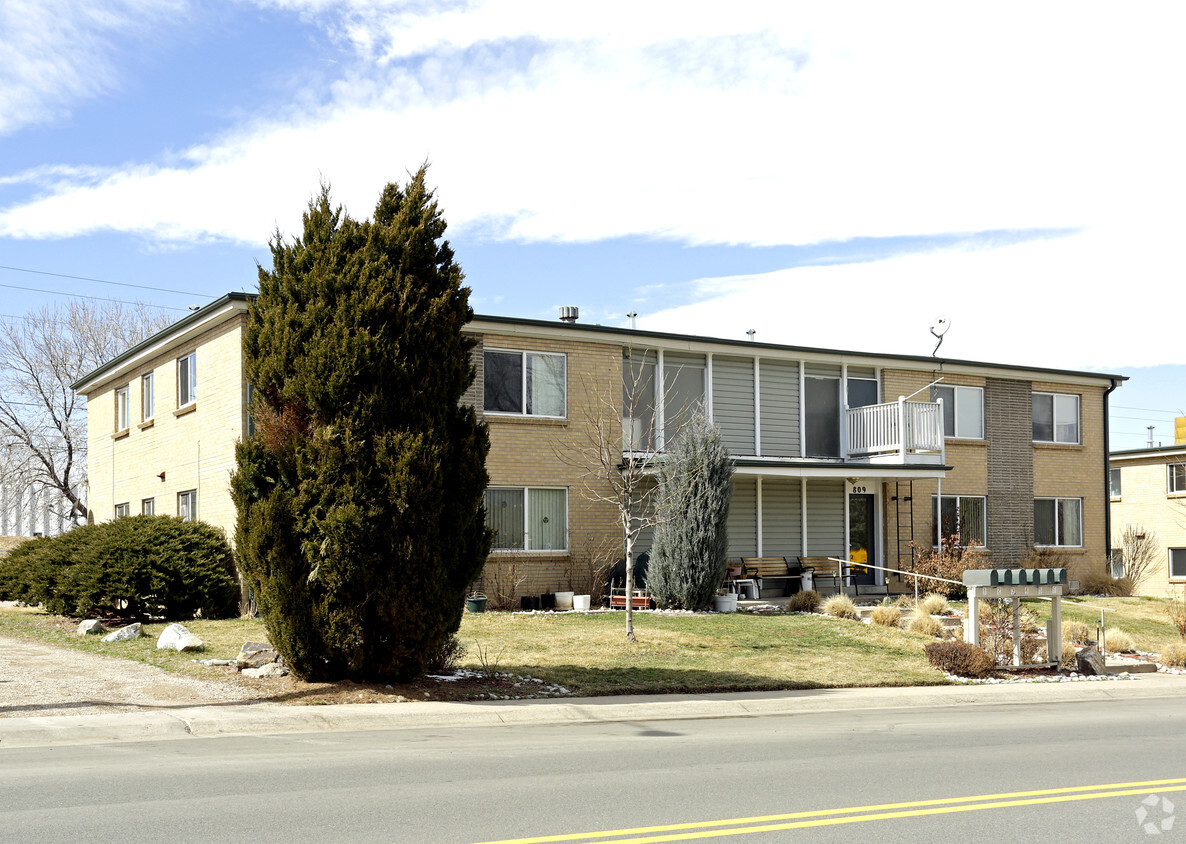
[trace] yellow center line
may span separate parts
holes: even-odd
[[[1154,788],[1163,791],[1186,791],[1186,778],[1169,779],[1025,791],[872,805],[720,820],[501,840],[485,844],[543,844],[566,841],[591,841],[595,839],[616,838],[636,844],[693,839],[888,819],[1000,808],[1144,794]],[[646,837],[621,838],[627,836],[647,835],[652,833],[678,833]],[[741,828],[722,829],[729,826]]]

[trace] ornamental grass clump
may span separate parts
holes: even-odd
[[[916,614],[908,623],[906,627],[908,632],[920,634],[938,638],[942,633],[944,626],[940,621],[929,615]]]
[[[900,626],[901,618],[901,611],[897,606],[879,605],[873,609],[870,617],[873,624],[888,627],[896,628]]]
[[[821,597],[818,592],[811,590],[805,590],[791,595],[788,601],[787,608],[789,612],[795,612],[816,613],[819,609],[821,601]]]
[[[853,602],[847,595],[839,594],[830,597],[822,603],[822,611],[826,615],[838,618],[853,620],[859,619],[859,615]]]
[[[986,651],[970,643],[960,642],[933,642],[925,646],[927,656],[933,666],[955,676],[969,678],[982,678],[987,676],[993,671],[995,664],[993,657]]]
[[[1186,667],[1186,644],[1182,643],[1173,643],[1163,648],[1159,661],[1166,666],[1179,668]]]
[[[1078,645],[1084,645],[1093,641],[1091,637],[1091,631],[1087,624],[1081,622],[1074,621],[1070,622],[1063,622],[1062,627],[1062,640]]]
[[[1077,654],[1078,650],[1074,645],[1064,641],[1062,645],[1061,655],[1059,663],[1059,669],[1066,671],[1073,671],[1077,670]]]
[[[928,615],[937,615],[944,614],[948,609],[948,605],[946,597],[941,594],[932,592],[920,599],[917,608],[919,612]]]
[[[1115,653],[1134,653],[1137,649],[1135,641],[1131,635],[1125,631],[1117,628],[1106,632],[1106,645],[1108,649]]]

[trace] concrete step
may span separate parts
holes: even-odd
[[[1134,660],[1118,658],[1107,658],[1105,662],[1108,673],[1113,674],[1128,673],[1132,674],[1145,673],[1157,673],[1157,667],[1156,663],[1140,660]]]

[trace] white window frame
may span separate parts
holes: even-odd
[[[148,372],[141,377],[142,421],[145,422],[152,420],[155,414],[155,405],[154,372]]]
[[[114,518],[118,519],[119,518],[128,517],[130,514],[130,503],[125,502],[114,505]]]
[[[517,417],[526,416],[537,418],[566,419],[568,391],[567,386],[567,355],[563,353],[545,352],[530,350],[487,347],[483,349],[483,382],[485,377],[485,357],[486,353],[511,354],[519,354],[521,361],[521,402],[520,411],[498,411],[485,409],[485,392],[483,383],[483,414],[494,416],[512,416]],[[563,367],[563,406],[561,415],[557,416],[527,411],[528,392],[527,383],[528,366],[527,361],[528,356],[550,357],[562,359]]]
[[[1109,467],[1109,495],[1112,500],[1121,500],[1123,492],[1123,484],[1121,467]]]
[[[1081,548],[1085,547],[1082,541],[1083,537],[1083,499],[1074,497],[1057,497],[1042,496],[1034,498],[1035,504],[1039,501],[1055,501],[1055,517],[1053,522],[1055,533],[1054,544],[1037,543],[1035,535],[1035,547],[1066,548]],[[1074,501],[1078,502],[1078,531],[1081,540],[1079,544],[1072,545],[1061,542],[1062,537],[1058,535],[1058,522],[1057,513],[1059,502]]]
[[[141,500],[142,515],[155,515],[155,497],[150,497]]]
[[[192,489],[179,492],[177,495],[177,516],[185,521],[197,521],[197,489]],[[184,507],[183,502],[188,502]]]
[[[1042,396],[1051,396],[1052,439],[1046,440],[1033,439],[1034,442],[1043,443],[1053,443],[1078,445],[1082,443],[1082,418],[1081,397],[1077,394],[1066,394],[1034,391],[1031,398],[1031,422],[1032,420],[1033,399]],[[1075,426],[1076,438],[1072,440],[1058,440],[1058,431],[1060,423],[1060,418],[1057,414],[1058,401],[1059,397],[1075,399]]]
[[[570,499],[568,487],[539,486],[490,485],[489,490],[515,490],[523,492],[523,503],[524,523],[523,528],[524,548],[504,548],[492,549],[492,553],[501,554],[509,553],[514,554],[532,553],[539,554],[567,554],[570,541]],[[531,548],[530,490],[564,491],[564,514],[565,522],[564,527],[565,547],[561,549],[547,549]]]
[[[961,535],[962,533],[962,523],[960,518],[961,506],[961,500],[975,499],[980,501],[983,515],[983,533],[980,544],[976,547],[987,550],[987,530],[988,516],[986,495],[941,495],[942,500],[956,500],[957,522],[961,523]],[[940,497],[932,494],[932,533],[933,547],[937,549],[942,539],[939,535],[939,529],[942,519],[942,501],[936,502]],[[963,544],[957,547],[968,547]]]
[[[177,359],[177,402],[179,408],[195,403],[197,399],[196,352],[191,353]],[[186,371],[188,386],[188,394],[183,393],[182,370]]]
[[[1167,465],[1167,494],[1172,495],[1186,493],[1186,464],[1182,463],[1171,463]]]
[[[127,430],[129,426],[129,386],[124,386],[115,390],[115,430],[118,432]]]
[[[1167,570],[1170,580],[1175,581],[1181,581],[1186,580],[1186,548],[1167,548]],[[1182,570],[1180,574],[1174,574],[1174,566],[1175,556],[1180,556],[1182,559]]]
[[[952,390],[952,405],[953,433],[949,435],[944,431],[945,439],[961,439],[984,440],[985,433],[984,387],[944,384],[934,385],[932,395],[937,398],[934,394],[940,391]],[[979,407],[979,430],[975,432],[964,431],[961,425],[960,409],[970,401],[974,402]]]

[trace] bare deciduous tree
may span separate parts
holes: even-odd
[[[82,490],[86,480],[86,440],[85,399],[75,394],[70,384],[170,323],[164,311],[144,305],[130,306],[84,299],[64,305],[44,306],[23,317],[0,320],[0,484],[19,489],[48,490],[56,500],[52,505],[60,516],[75,524],[86,519],[86,506]]]
[[[1160,562],[1161,554],[1157,534],[1139,525],[1127,524],[1124,529],[1121,538],[1120,549],[1122,571],[1120,576],[1130,579],[1134,593]]]

